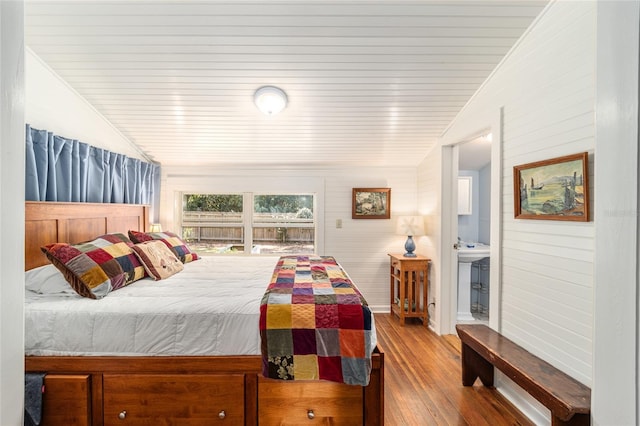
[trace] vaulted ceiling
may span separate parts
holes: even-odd
[[[381,0],[149,1],[74,1],[26,0],[26,45],[154,161],[169,165],[287,165],[340,166],[363,165],[397,166],[417,165],[432,148],[443,131],[545,6],[547,1],[496,0],[442,1]],[[255,90],[264,85],[276,85],[286,92],[290,102],[283,112],[271,118],[260,113],[252,102]]]

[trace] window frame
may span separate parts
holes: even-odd
[[[313,249],[312,253],[319,253],[319,247],[318,236],[320,227],[317,213],[318,209],[318,194],[310,191],[284,191],[280,190],[276,191],[271,190],[257,191],[209,191],[196,190],[192,191],[180,191],[178,194],[180,200],[179,219],[179,224],[180,234],[183,235],[183,228],[187,227],[184,220],[184,195],[189,194],[216,195],[242,195],[242,205],[241,224],[233,223],[216,225],[216,227],[222,227],[226,226],[233,227],[241,226],[243,230],[243,251],[235,255],[260,255],[252,252],[254,241],[254,237],[253,232],[254,228],[262,228],[279,227],[278,222],[256,223],[254,219],[255,196],[264,195],[280,195],[311,196],[313,199],[313,222],[307,226],[298,226],[302,228],[312,228],[314,233]],[[266,253],[263,255],[277,255],[277,253]],[[296,222],[285,222],[289,225]],[[211,255],[221,255],[212,253]]]

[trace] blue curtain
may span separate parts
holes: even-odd
[[[63,138],[45,130],[32,129],[27,123],[26,136],[26,200],[35,201],[43,201],[150,204],[156,212],[159,200],[160,166],[88,145],[79,141]]]

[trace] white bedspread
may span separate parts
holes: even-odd
[[[149,278],[138,281],[99,300],[86,299],[76,295],[53,266],[48,265],[26,273],[25,336],[25,354],[30,355],[213,355],[260,355],[259,310],[261,299],[270,281],[278,257],[248,256],[211,256],[186,264],[184,270],[166,280],[154,281]]]

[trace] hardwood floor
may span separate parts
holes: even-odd
[[[399,326],[399,321],[388,314],[375,314],[378,341],[385,354],[385,426],[438,425],[468,425],[472,426],[525,425],[533,424],[512,405],[495,390],[482,387],[479,383],[472,387],[463,387],[461,381],[459,341],[456,336],[439,336],[423,326],[418,320],[407,320],[405,327]]]

